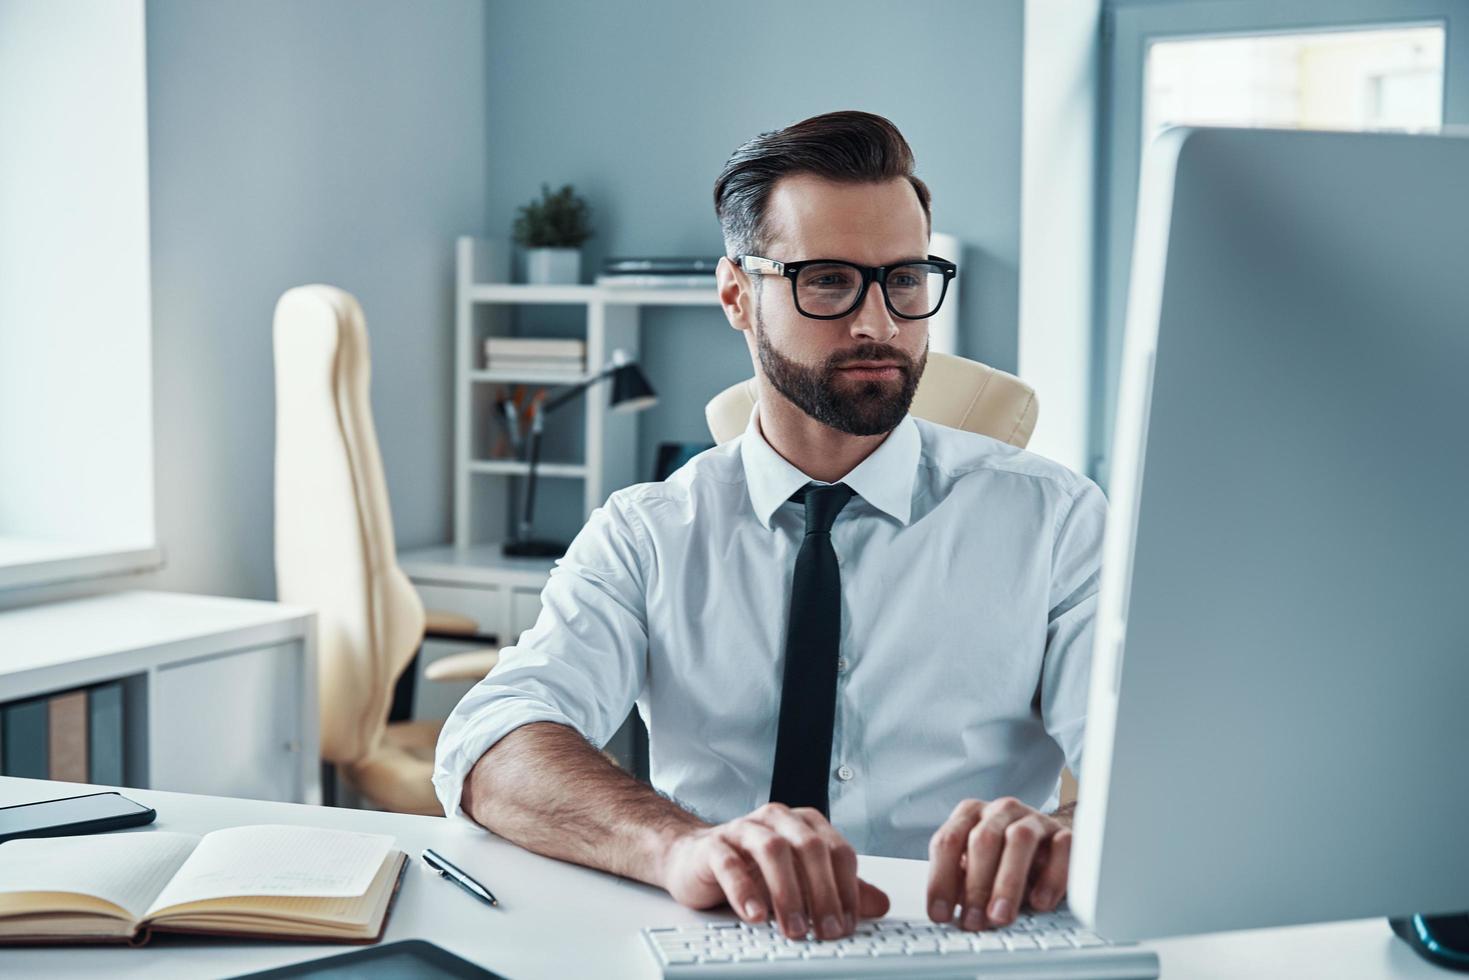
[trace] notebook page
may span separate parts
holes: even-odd
[[[15,840],[0,844],[0,893],[42,891],[79,893],[98,897],[126,909],[133,918],[140,918],[201,840],[193,835],[160,831]]]
[[[353,896],[365,893],[394,844],[393,836],[284,825],[262,825],[217,830],[205,836],[162,894],[153,903],[147,914],[176,905],[202,900],[244,896]]]

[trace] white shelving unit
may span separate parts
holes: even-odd
[[[507,525],[513,480],[524,478],[529,468],[521,460],[483,457],[494,415],[493,391],[497,384],[556,385],[575,383],[564,376],[486,369],[483,352],[485,337],[509,335],[514,308],[541,304],[584,308],[588,373],[598,371],[618,348],[637,358],[640,350],[640,308],[651,306],[718,306],[714,290],[625,288],[584,285],[528,285],[503,282],[509,269],[505,254],[497,244],[462,236],[456,243],[456,369],[454,546],[460,550],[501,539]],[[602,503],[611,491],[646,478],[637,468],[637,416],[608,412],[605,386],[590,389],[581,400],[585,449],[582,459],[542,459],[537,468],[538,479],[569,479],[583,482],[583,518]],[[556,417],[575,412],[569,405]]]

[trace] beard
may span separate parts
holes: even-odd
[[[903,352],[888,345],[871,342],[831,355],[819,366],[809,367],[785,356],[774,348],[757,309],[757,342],[760,365],[766,377],[777,391],[816,421],[845,433],[860,436],[880,435],[892,431],[907,414],[926,364],[927,345],[917,362]],[[851,362],[880,360],[896,362],[901,375],[897,381],[866,380],[854,381],[842,377],[840,369]]]

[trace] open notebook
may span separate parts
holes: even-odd
[[[260,825],[218,830],[203,836],[157,831],[10,841],[0,845],[0,943],[146,942],[151,932],[179,932],[341,942],[374,942],[380,937],[406,861],[391,836],[282,825]]]

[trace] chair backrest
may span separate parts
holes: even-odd
[[[276,305],[273,334],[276,383],[275,550],[278,597],[281,601],[314,608],[317,618],[321,752],[325,760],[343,765],[359,760],[375,748],[384,730],[395,682],[415,652],[425,624],[422,602],[398,566],[386,487],[369,404],[370,357],[364,315],[355,297],[332,286],[312,285],[287,290]]]
[[[1019,378],[981,363],[956,356],[931,352],[911,407],[911,414],[932,422],[989,436],[1024,449],[1032,433],[1038,416],[1038,403],[1034,390]],[[729,387],[706,404],[706,419],[715,441],[722,444],[743,432],[758,397],[758,388],[754,378]]]

